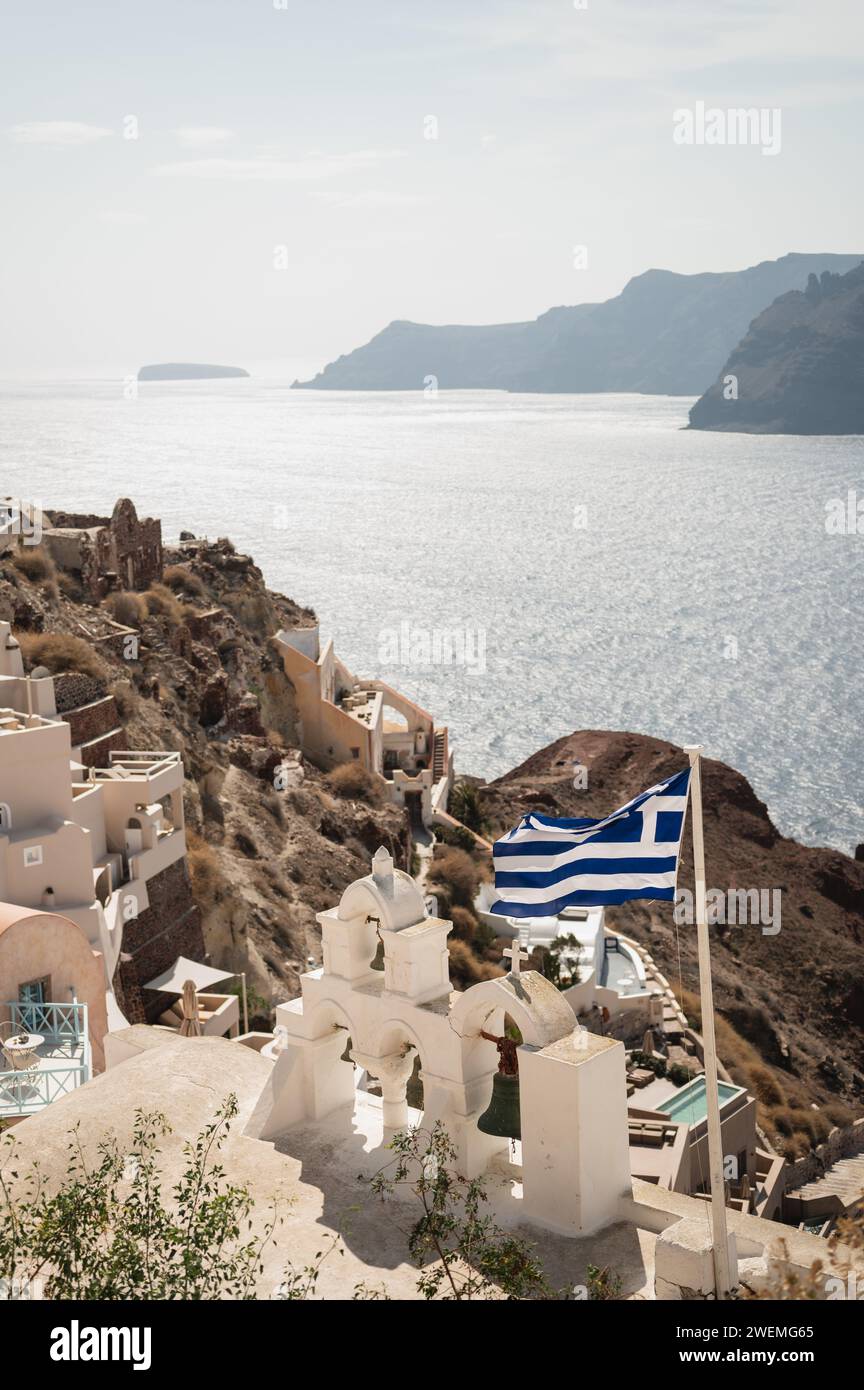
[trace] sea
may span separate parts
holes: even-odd
[[[260,565],[269,586],[314,609],[341,658],[357,675],[386,678],[448,725],[458,770],[492,780],[558,737],[579,729],[629,730],[702,747],[746,775],[784,835],[850,852],[864,837],[862,770],[864,542],[864,440],[693,433],[686,428],[690,398],[629,395],[522,395],[483,391],[364,393],[291,390],[289,378],[143,384],[108,376],[1,382],[0,493],[70,510],[107,514],[119,496],[131,496],[141,513],[161,517],[164,535],[228,536]]]

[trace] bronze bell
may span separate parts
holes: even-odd
[[[521,1140],[521,1119],[519,1078],[518,1074],[506,1074],[500,1071],[494,1075],[490,1104],[478,1120],[477,1126],[480,1131],[491,1135]]]
[[[368,915],[366,919],[366,924],[374,924],[376,928],[377,944],[376,952],[370,967],[372,970],[382,972],[385,968],[385,963],[383,939],[380,930],[380,918]]]

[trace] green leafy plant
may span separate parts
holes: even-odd
[[[482,1179],[464,1179],[455,1171],[456,1152],[444,1127],[437,1121],[431,1130],[420,1128],[397,1133],[390,1145],[395,1158],[371,1180],[372,1191],[382,1199],[407,1197],[420,1206],[420,1213],[406,1233],[408,1253],[418,1270],[417,1288],[424,1298],[438,1301],[555,1298],[530,1243],[500,1228],[484,1206],[488,1199]]]
[[[586,1272],[586,1283],[589,1301],[612,1301],[620,1299],[622,1286],[620,1277],[607,1267],[601,1268],[589,1263]]]
[[[674,1063],[668,1067],[666,1074],[670,1081],[677,1087],[683,1086],[692,1079],[690,1073],[687,1068],[678,1063]]]
[[[455,827],[436,827],[435,836],[438,843],[461,849],[467,853],[472,853],[475,848],[474,836],[463,824]]]
[[[559,989],[566,989],[578,981],[579,965],[581,950],[578,940],[572,933],[555,937],[548,947],[541,948],[541,966],[543,975]]]
[[[465,826],[474,831],[478,832],[482,831],[483,822],[482,813],[476,784],[461,780],[456,782],[450,793],[448,805],[450,813]],[[469,848],[473,848],[473,841]]]
[[[165,1300],[253,1299],[263,1250],[271,1240],[279,1217],[274,1205],[260,1234],[252,1236],[252,1198],[247,1188],[230,1183],[221,1164],[215,1161],[238,1111],[236,1096],[229,1095],[215,1116],[194,1141],[185,1144],[186,1167],[167,1201],[163,1200],[159,1141],[171,1131],[163,1115],[136,1110],[131,1146],[123,1151],[114,1135],[98,1144],[96,1162],[88,1163],[77,1127],[70,1132],[67,1176],[56,1192],[48,1192],[37,1164],[18,1182],[14,1134],[3,1135],[0,1146],[0,1280],[42,1282],[50,1299]]]
[[[629,1065],[639,1068],[652,1070],[656,1076],[661,1077],[665,1076],[667,1071],[667,1061],[664,1057],[646,1053],[640,1049],[634,1049],[629,1055]]]

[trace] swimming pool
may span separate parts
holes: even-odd
[[[674,1095],[656,1105],[656,1110],[665,1114],[672,1120],[679,1123],[697,1124],[706,1117],[707,1109],[705,1082],[704,1076],[699,1076]],[[718,1081],[719,1104],[721,1111],[730,1100],[745,1093],[742,1088],[723,1081]]]

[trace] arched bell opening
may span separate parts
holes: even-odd
[[[334,1001],[326,1001],[319,1005],[312,1013],[313,1035],[316,1040],[316,1048],[321,1054],[318,1063],[322,1101],[322,1116],[342,1109],[345,1113],[346,1127],[357,1129],[357,1089],[360,1071],[353,1055],[356,1032],[347,1014]]]
[[[521,1091],[518,1050],[523,1043],[535,1043],[536,1026],[529,1000],[523,1000],[513,988],[500,988],[498,980],[476,985],[464,994],[451,1015],[451,1022],[462,1040],[462,1062],[476,1139],[482,1142],[475,1152],[476,1163],[509,1164],[521,1169]]]
[[[504,1012],[500,1033],[494,1033],[483,1027],[480,1035],[485,1041],[494,1043],[498,1056],[498,1065],[492,1079],[492,1088],[489,1103],[478,1119],[477,1127],[480,1132],[496,1138],[508,1139],[511,1161],[521,1161],[521,1115],[518,1049],[524,1040],[522,1033],[512,1016]],[[516,1151],[517,1141],[520,1146],[520,1153]]]
[[[382,1122],[385,1132],[421,1127],[423,1123],[425,1104],[422,1076],[423,1060],[419,1042],[412,1030],[400,1021],[387,1025],[379,1032],[372,1056],[366,1058],[370,1094],[381,1098]]]

